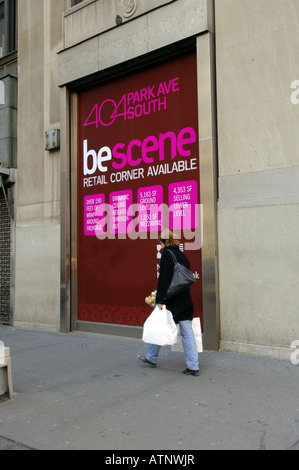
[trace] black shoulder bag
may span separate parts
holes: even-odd
[[[183,265],[178,262],[174,254],[171,250],[167,250],[170,252],[174,262],[174,268],[173,275],[171,283],[167,292],[167,299],[172,298],[192,285],[195,281],[193,274],[190,270]]]

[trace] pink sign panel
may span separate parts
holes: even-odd
[[[151,186],[138,189],[137,199],[138,197],[138,228],[140,232],[147,232],[158,231],[162,230],[163,212],[163,187],[160,185],[156,186]]]
[[[170,229],[174,230],[193,229],[197,228],[198,224],[198,185],[196,180],[182,182],[169,184],[169,211]]]
[[[128,226],[132,218],[132,213],[133,195],[131,190],[125,190],[121,191],[111,192],[109,197],[110,209],[109,220],[110,232],[114,234],[124,234],[128,233]]]
[[[105,231],[105,194],[95,194],[97,195],[86,196],[84,199],[84,234],[87,236],[103,235]]]

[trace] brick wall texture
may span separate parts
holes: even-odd
[[[10,314],[10,290],[11,268],[11,228],[10,219],[6,203],[2,189],[0,189],[0,324],[4,325],[8,325],[11,323]]]

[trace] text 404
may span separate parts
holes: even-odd
[[[97,129],[99,125],[107,127],[112,125],[117,118],[121,117],[125,120],[130,119],[144,115],[148,115],[155,112],[167,109],[167,98],[158,98],[149,102],[139,104],[135,106],[127,106],[126,95],[123,96],[118,104],[112,99],[108,99],[101,103],[101,105],[95,104],[88,116],[83,126],[95,125]]]

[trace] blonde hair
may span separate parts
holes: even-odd
[[[169,229],[163,229],[161,233],[159,239],[166,247],[171,246],[178,246],[180,245],[180,241],[177,234]]]

